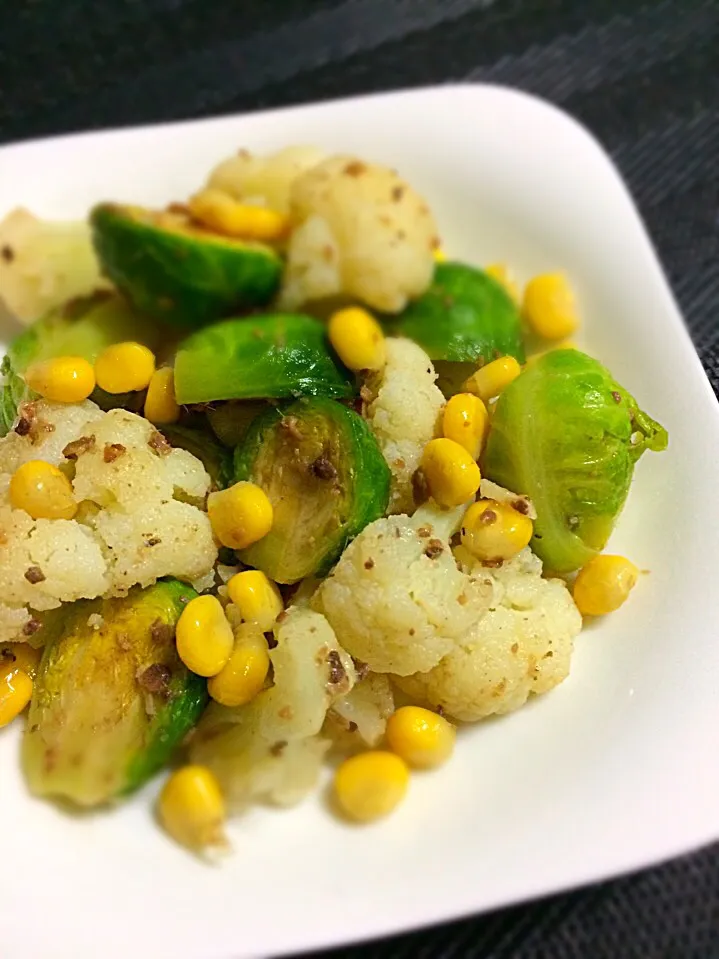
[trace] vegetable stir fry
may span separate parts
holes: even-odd
[[[0,429],[0,727],[27,714],[20,758],[30,792],[87,808],[120,802],[161,770],[168,768],[155,813],[172,839],[200,855],[226,848],[226,819],[253,804],[294,805],[316,787],[332,756],[335,813],[363,824],[387,815],[401,803],[415,775],[449,761],[465,725],[515,710],[566,680],[583,621],[619,610],[641,577],[631,560],[604,552],[643,452],[664,450],[668,436],[602,364],[566,341],[579,328],[578,302],[561,271],[530,278],[523,295],[503,264],[477,265],[447,260],[429,203],[393,169],[353,156],[327,156],[313,147],[289,147],[266,158],[243,151],[218,166],[191,197],[173,197],[163,211],[103,201],[80,223],[52,224],[18,209],[0,223],[0,300],[26,326],[3,359]]]

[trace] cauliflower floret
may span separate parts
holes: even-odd
[[[255,156],[245,149],[219,164],[212,172],[208,180],[208,187],[220,190],[240,201],[258,203],[283,213],[288,213],[290,205],[290,187],[297,177],[320,162],[325,155],[313,146],[290,146],[267,156]]]
[[[400,312],[410,298],[419,296],[430,284],[434,268],[434,250],[438,244],[436,224],[427,204],[396,172],[380,165],[362,162],[353,156],[332,156],[316,165],[293,181],[290,193],[290,212],[296,227],[288,245],[288,257],[282,301],[287,308],[295,308],[304,302],[342,293],[359,299],[373,308],[387,312]],[[318,242],[322,232],[318,220],[324,223],[324,245]],[[318,255],[325,263],[315,266]]]
[[[439,417],[444,404],[444,397],[435,384],[436,376],[433,365],[424,351],[410,340],[399,338],[387,338],[387,361],[384,370],[367,384],[374,397],[369,404],[365,415],[390,468],[392,475],[388,513],[413,513],[415,508],[412,478],[419,465],[424,447],[437,433]]]
[[[394,711],[394,694],[388,675],[369,673],[344,697],[336,701],[328,711],[325,731],[331,736],[336,747],[346,751],[377,746],[385,734],[388,719]]]
[[[184,450],[174,450],[147,420],[119,408],[103,414],[93,403],[53,404],[42,400],[26,404],[20,414],[26,422],[21,433],[13,432],[0,441],[0,595],[0,633],[4,641],[22,638],[22,631],[29,628],[33,611],[49,610],[78,599],[125,594],[132,585],[148,586],[167,574],[188,581],[200,580],[212,572],[218,553],[207,514],[193,503],[203,503],[211,482],[201,462]],[[64,469],[73,479],[73,490],[80,507],[74,520],[33,519],[22,510],[12,509],[9,497],[9,479],[21,463],[40,458]]]
[[[29,323],[63,302],[109,285],[101,276],[98,262],[92,244],[88,222],[52,222],[41,220],[25,209],[17,208],[9,213],[0,224],[0,247],[5,252],[0,258],[0,298],[11,313],[24,323]]]
[[[462,566],[493,590],[491,607],[443,659],[428,672],[397,678],[398,686],[412,698],[436,708],[440,707],[456,720],[472,722],[494,714],[504,714],[521,707],[531,694],[545,693],[563,681],[569,673],[574,638],[581,630],[581,617],[563,581],[542,579],[542,562],[528,548],[498,569],[484,569],[463,552],[458,558]]]
[[[325,614],[344,649],[376,672],[406,675],[429,670],[451,651],[489,606],[493,588],[474,582],[458,568],[447,541],[461,519],[463,508],[446,512],[426,506],[411,517],[400,515],[378,520],[366,527],[345,550],[333,572],[321,585],[313,597],[312,606]]]
[[[191,746],[192,760],[211,768],[219,780],[230,806],[242,808],[252,801],[268,801],[275,804],[288,805],[298,801],[315,785],[322,759],[330,744],[320,733],[329,707],[337,698],[346,696],[355,682],[356,674],[351,659],[338,644],[334,632],[324,617],[306,608],[292,607],[275,627],[276,646],[269,652],[273,668],[273,685],[259,694],[251,703],[233,710],[213,703],[202,718]],[[234,629],[239,642],[243,630],[258,630],[251,624],[243,624]]]

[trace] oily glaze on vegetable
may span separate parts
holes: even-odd
[[[300,314],[271,314],[263,317],[237,318],[212,325],[194,334],[182,344],[175,361],[175,393],[178,402],[183,404],[235,399],[289,398],[302,395],[334,397],[350,397],[356,389],[349,373],[336,359],[327,342],[324,325],[314,318]]]
[[[175,748],[198,719],[207,699],[205,680],[190,673],[179,660],[175,647],[174,628],[185,604],[197,594],[190,587],[175,580],[165,580],[144,590],[132,589],[126,598],[79,602],[68,608],[60,637],[47,646],[37,675],[23,747],[23,766],[30,790],[36,795],[62,797],[82,806],[96,806],[135,790],[167,762]]]
[[[604,547],[627,497],[635,463],[646,449],[661,451],[667,447],[667,431],[638,408],[634,398],[616,383],[602,364],[577,350],[558,350],[547,353],[529,366],[502,394],[496,406],[484,458],[483,474],[506,488],[529,495],[538,513],[531,547],[553,571],[567,572],[581,567]]]
[[[199,228],[182,214],[156,213],[139,208],[106,203],[95,207],[91,214],[94,244],[104,272],[139,310],[162,321],[186,328],[197,327],[242,309],[265,305],[279,286],[282,269],[280,257],[273,249],[261,243],[233,239]]]
[[[524,355],[519,311],[503,287],[484,271],[462,263],[450,262],[437,265],[432,284],[424,294],[409,304],[396,319],[388,321],[388,327],[394,334],[412,339],[424,349],[432,360],[474,364],[488,362],[500,355],[511,355],[523,363]]]
[[[274,519],[271,531],[259,541],[241,552],[242,561],[261,570],[277,582],[289,584],[313,574],[324,575],[337,558],[347,542],[368,524],[385,513],[389,496],[390,471],[376,441],[365,421],[350,409],[331,400],[314,398],[299,401],[280,410],[272,408],[255,420],[235,454],[235,481],[250,480],[264,489],[273,505]]]

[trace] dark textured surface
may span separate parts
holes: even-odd
[[[361,92],[469,78],[518,86],[553,100],[585,122],[606,145],[623,172],[649,226],[715,390],[719,386],[719,0],[442,0],[69,0],[0,0],[0,142],[70,130],[262,108]],[[326,955],[340,959],[571,959],[711,959],[719,956],[719,848],[711,848],[653,870],[567,895],[371,945],[337,950]]]

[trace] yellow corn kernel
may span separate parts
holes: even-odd
[[[85,358],[78,356],[63,356],[33,363],[25,371],[24,378],[29,389],[54,402],[69,403],[81,402],[91,394],[95,387],[95,374],[92,366]]]
[[[484,499],[470,505],[462,521],[461,537],[462,545],[477,558],[483,561],[510,560],[529,544],[533,533],[533,525],[530,518],[506,503],[502,503],[489,499]]]
[[[424,449],[421,462],[421,468],[427,483],[430,494],[440,506],[449,507],[457,506],[465,502],[476,494],[481,478],[480,471],[475,461],[463,446],[451,439],[441,438],[429,441]]]
[[[250,702],[263,688],[270,666],[270,661],[267,643],[259,627],[255,624],[247,623],[239,626],[236,632],[233,650],[228,661],[220,672],[208,680],[208,692],[215,701],[227,707],[238,707]]]
[[[176,644],[179,657],[192,672],[204,677],[210,677],[218,674],[227,663],[233,650],[234,640],[232,629],[225,615],[222,605],[216,597],[209,595],[202,595],[190,601],[183,610],[177,623],[176,632]]]
[[[518,285],[510,273],[506,265],[501,263],[496,263],[490,265],[485,268],[485,273],[491,277],[501,285],[505,291],[517,305],[520,301],[520,293]]]
[[[386,346],[383,331],[373,316],[364,309],[357,307],[351,307],[337,311],[330,317],[328,331],[330,343],[343,363],[351,370],[381,370],[386,361]]]
[[[440,263],[446,262],[448,258],[446,253],[442,247],[439,247],[434,250],[433,254],[435,262]]]
[[[43,651],[34,648],[24,642],[13,642],[0,646],[0,677],[22,670],[34,681]]]
[[[573,594],[576,605],[583,615],[599,616],[615,611],[625,602],[638,579],[639,571],[633,563],[623,556],[602,554],[589,561],[579,572],[574,583]]]
[[[273,507],[265,492],[257,485],[247,481],[241,481],[224,490],[212,493],[208,498],[208,514],[215,536],[223,546],[235,549],[243,549],[263,538],[272,529],[273,517]]]
[[[521,366],[514,357],[507,355],[492,361],[479,369],[467,379],[463,385],[463,389],[478,396],[486,403],[491,399],[497,396],[515,379],[521,374]]]
[[[543,338],[555,340],[569,337],[577,330],[579,323],[575,297],[568,281],[562,273],[539,274],[530,280],[525,289],[522,309],[524,317],[531,328]]]
[[[392,751],[402,758],[409,766],[422,769],[433,768],[440,765],[450,758],[454,750],[456,735],[456,728],[445,719],[434,712],[424,708],[410,705],[402,707],[395,711],[388,721],[386,731],[387,741]]]
[[[342,811],[350,818],[359,822],[369,822],[387,815],[392,812],[405,796],[409,782],[409,770],[404,760],[391,752],[378,750],[365,752],[345,760],[336,771],[334,785],[336,800]]]
[[[148,386],[144,407],[144,416],[155,425],[162,425],[175,423],[179,419],[180,409],[175,397],[174,380],[174,372],[172,368],[163,367],[155,371]]]
[[[243,620],[257,624],[263,632],[270,630],[284,607],[280,589],[260,570],[245,570],[234,575],[227,583],[228,594],[232,602],[238,609]]]
[[[478,460],[481,454],[489,424],[489,418],[487,409],[483,401],[472,393],[459,393],[451,397],[446,403],[443,414],[443,433],[444,437],[459,443],[470,455],[474,460]]]
[[[33,682],[31,678],[23,669],[7,673],[0,678],[0,728],[9,724],[23,711],[31,699],[33,687]]]
[[[271,241],[280,239],[286,235],[289,230],[289,218],[282,213],[259,205],[242,204],[222,191],[209,188],[202,191],[191,198],[188,205],[192,216],[198,221],[211,229],[229,236],[262,241]]]
[[[220,786],[214,774],[204,766],[188,765],[179,769],[168,778],[161,792],[158,803],[159,818],[165,829],[175,841],[195,851],[200,851],[209,847],[227,847],[227,841],[224,833],[225,805]]]
[[[147,389],[155,371],[155,356],[145,345],[131,341],[127,341],[106,347],[95,360],[95,375],[98,386],[107,392],[114,394]]]
[[[77,510],[77,504],[74,499],[71,484],[65,475],[55,466],[40,460],[30,460],[19,467],[12,476],[9,486],[10,501],[13,508],[23,510],[34,519],[73,519]]]

